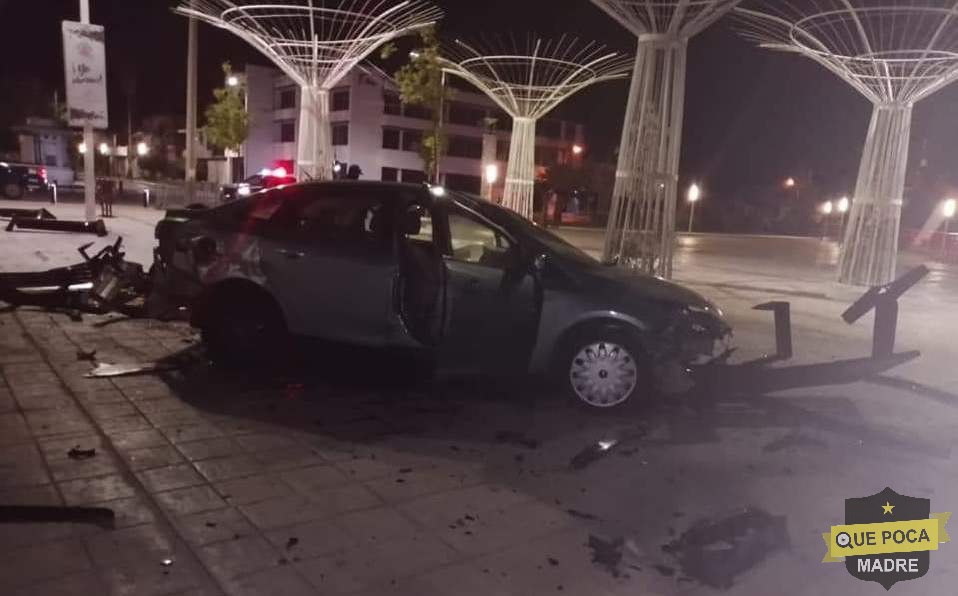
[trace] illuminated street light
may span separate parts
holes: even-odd
[[[141,157],[146,156],[149,152],[149,147],[146,143],[141,141],[137,144],[136,149],[137,155]]]
[[[110,155],[110,149],[109,145],[105,142],[101,142],[99,145],[98,149],[100,154],[105,156]]]
[[[578,144],[574,144],[572,147],[572,153],[577,156],[578,156],[582,155],[584,151],[584,147],[583,146]]]
[[[834,205],[832,201],[826,201],[822,206],[822,211],[826,216],[832,214],[834,210]]]
[[[701,189],[698,184],[694,183],[689,187],[687,194],[687,200],[690,204],[690,211],[688,232],[691,233],[693,229],[694,216],[696,203],[700,201],[702,193]]]
[[[81,154],[85,154],[87,150],[86,143],[82,142],[78,144],[78,152]]]
[[[796,182],[794,178],[790,177],[784,181],[784,186],[787,188],[793,188],[796,186]]]
[[[235,75],[229,75],[226,80],[226,85],[230,87],[235,87],[239,86],[240,82],[239,78]]]
[[[494,185],[498,181],[499,177],[499,169],[498,165],[493,163],[485,166],[484,174],[486,182],[490,185]]]
[[[848,197],[842,197],[837,204],[837,209],[839,213],[844,214],[848,212],[850,206],[850,202]]]
[[[958,201],[953,198],[949,198],[944,201],[942,205],[942,212],[945,218],[949,219],[953,218],[956,214],[956,209],[958,209]]]

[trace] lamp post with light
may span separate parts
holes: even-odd
[[[787,177],[782,185],[789,190],[794,190],[795,194],[796,201],[800,201],[800,189],[796,180],[792,177]]]
[[[845,225],[847,214],[850,208],[850,201],[848,197],[844,195],[837,203],[837,209],[841,216],[841,228],[840,232],[843,239],[844,233]]]
[[[822,204],[821,209],[824,216],[823,219],[823,230],[822,239],[825,240],[828,238],[828,228],[831,217],[835,210],[835,204],[830,200]]]
[[[942,214],[944,217],[944,231],[942,245],[942,250],[943,254],[947,254],[948,238],[950,231],[950,222],[955,216],[958,209],[958,200],[951,198],[943,200],[942,207]]]
[[[701,189],[698,184],[694,183],[689,188],[687,194],[687,200],[690,205],[690,211],[688,232],[692,234],[694,219],[696,205],[701,198]]]

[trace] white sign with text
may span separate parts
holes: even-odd
[[[105,29],[101,26],[68,21],[64,21],[62,25],[64,46],[64,58],[69,125],[79,127],[90,125],[98,129],[108,128],[107,96],[105,58]]]

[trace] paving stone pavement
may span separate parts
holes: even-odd
[[[433,416],[440,423],[460,415],[453,406],[404,400],[401,405],[334,387],[323,388],[322,419],[305,419],[306,428],[296,428],[296,419],[316,415],[314,404],[303,404],[296,391],[191,377],[185,386],[151,375],[106,379],[83,378],[93,364],[78,359],[77,349],[93,350],[100,361],[142,361],[193,348],[193,335],[186,326],[85,316],[79,323],[61,315],[21,310],[0,315],[0,504],[97,506],[113,509],[117,521],[112,531],[82,524],[5,523],[0,538],[5,564],[0,567],[0,593],[20,596],[62,594],[210,595],[219,594],[526,594],[543,592],[626,593],[630,584],[627,574],[616,579],[590,564],[584,541],[588,534],[563,509],[486,478],[481,462],[439,456],[422,449],[395,449],[374,439],[397,434]],[[469,432],[450,433],[466,440],[461,448],[440,438],[439,454],[467,449]],[[553,568],[543,552],[568,553],[566,566]],[[97,450],[94,457],[73,460],[67,454],[72,447]],[[531,571],[547,571],[537,584],[522,580]],[[474,420],[458,420],[453,425],[474,426]],[[190,402],[202,393],[202,408]],[[374,415],[363,404],[376,403]]]

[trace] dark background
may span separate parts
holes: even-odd
[[[758,49],[736,36],[726,19],[696,38],[690,45],[682,171],[684,180],[703,180],[709,196],[721,197],[758,187],[773,187],[790,175],[820,196],[852,192],[871,107],[868,102],[842,81],[807,59]],[[152,113],[185,113],[186,19],[171,13],[172,0],[91,0],[93,22],[106,26],[111,124],[120,132],[126,128],[126,90],[135,86],[134,123]],[[49,96],[63,84],[60,20],[78,18],[77,0],[0,0],[0,127],[17,111],[18,95]],[[442,35],[468,38],[490,33],[574,33],[632,54],[636,42],[631,35],[586,0],[436,0],[446,11]],[[927,160],[927,176],[953,184],[958,168],[958,84],[917,105],[913,130],[912,161]],[[571,99],[559,109],[562,116],[586,123],[591,158],[610,161],[618,144],[628,84],[622,81],[594,87]],[[245,62],[268,63],[265,59],[231,34],[200,24],[200,103],[210,100],[212,87],[222,84],[221,63],[228,59],[240,70]]]

